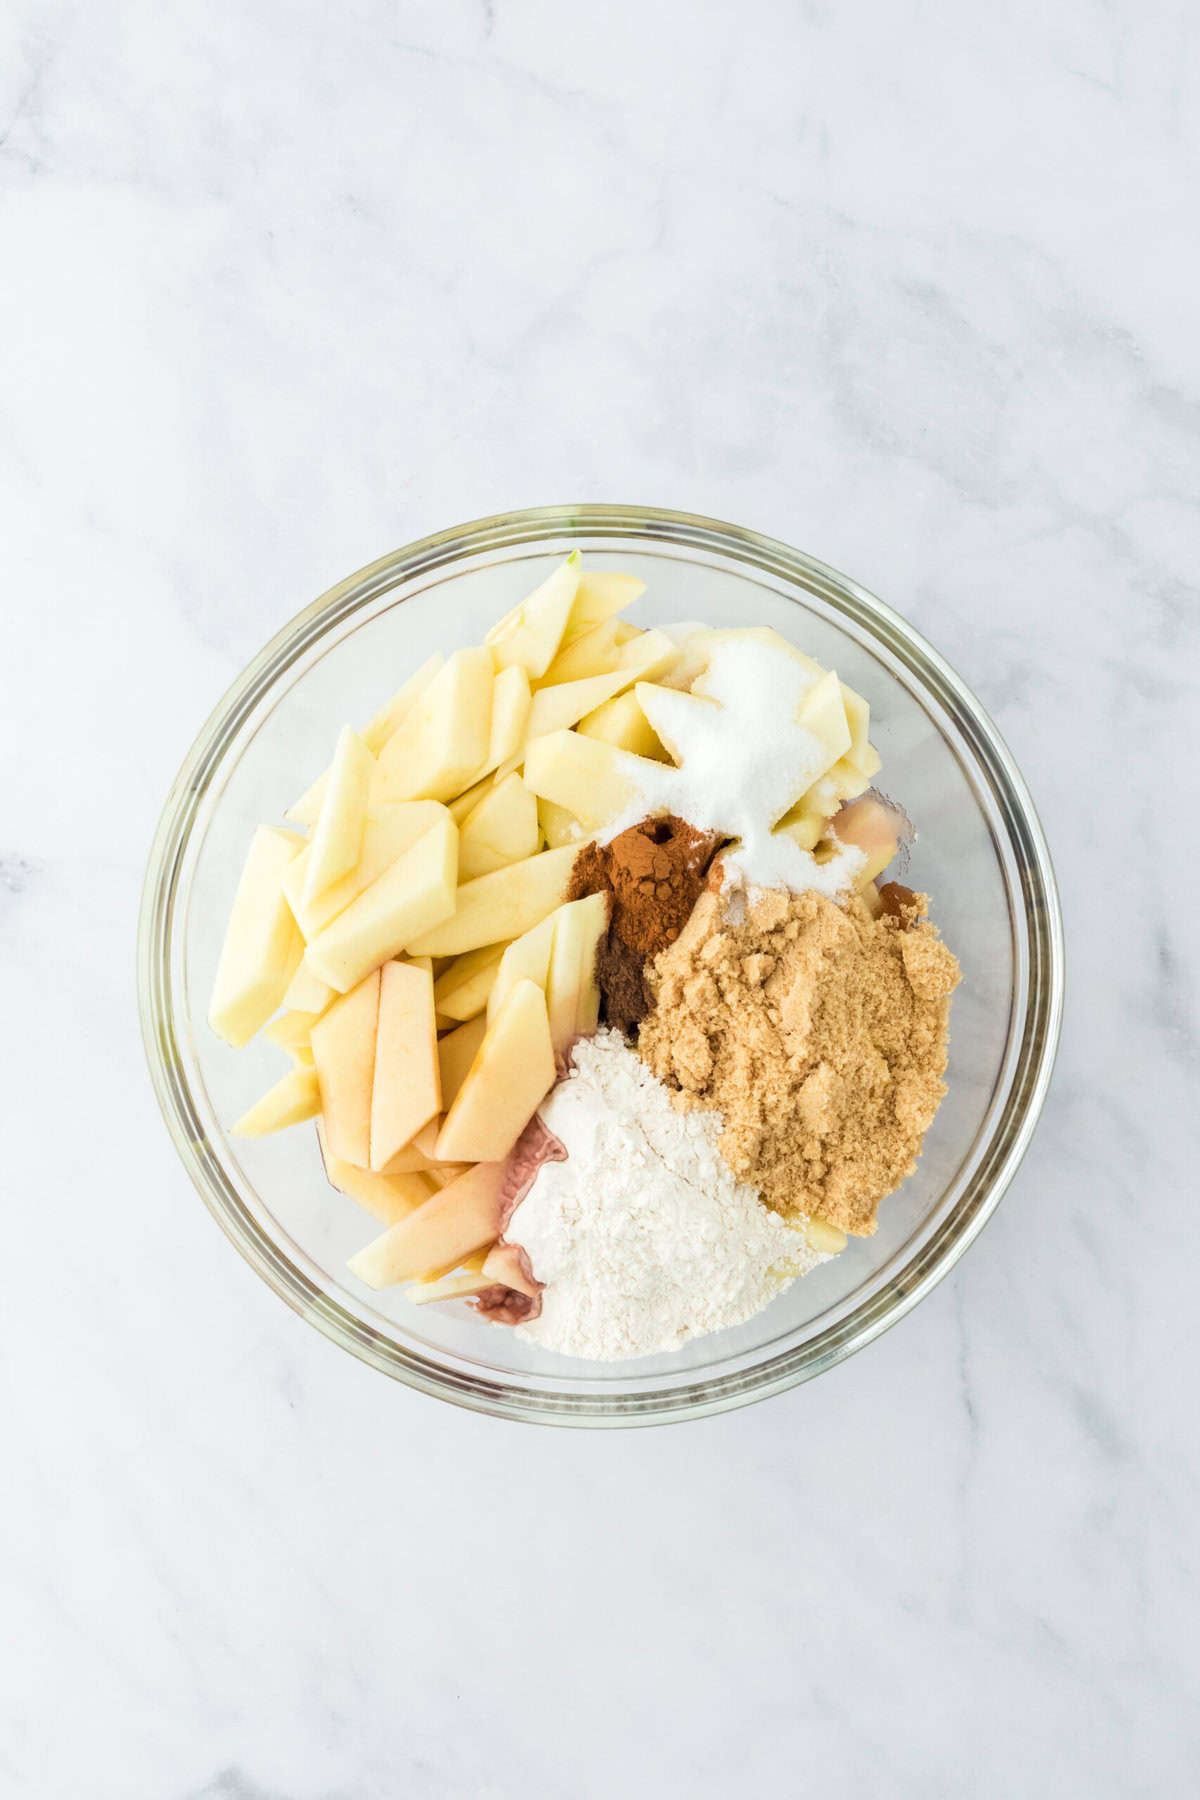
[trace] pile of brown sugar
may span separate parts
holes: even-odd
[[[591,843],[582,848],[572,870],[567,898],[574,900],[599,891],[611,895],[609,927],[597,951],[596,975],[601,994],[603,1018],[610,1026],[632,1035],[653,1004],[644,976],[646,965],[679,936],[689,918],[720,840],[673,816],[645,819],[602,847]]]
[[[878,1204],[913,1170],[923,1136],[943,1096],[950,996],[961,975],[957,961],[926,918],[926,898],[889,883],[877,920],[857,897],[842,906],[813,892],[791,895],[773,890],[756,898],[741,924],[727,922],[722,895],[711,889],[701,897],[686,930],[648,972],[657,1005],[641,1026],[639,1052],[655,1074],[680,1094],[679,1104],[719,1109],[725,1118],[721,1150],[736,1175],[758,1187],[766,1203],[782,1215],[820,1218],[859,1236],[874,1232]]]

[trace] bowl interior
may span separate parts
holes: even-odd
[[[1046,1017],[1033,1018],[1046,977],[1037,909],[1054,911],[1039,865],[1037,827],[1011,789],[987,725],[908,631],[850,584],[801,559],[783,568],[724,541],[669,541],[638,530],[581,526],[547,531],[540,541],[477,541],[463,533],[444,555],[390,558],[339,589],[277,639],[210,721],[163,817],[151,913],[151,1055],[176,1137],[203,1194],[232,1237],[285,1298],[348,1347],[399,1377],[455,1400],[518,1416],[615,1423],[713,1409],[815,1373],[882,1328],[947,1267],[986,1216],[1024,1143],[1048,1065]],[[934,918],[964,967],[952,1017],[948,1095],[929,1134],[917,1172],[882,1207],[878,1232],[809,1276],[742,1328],[696,1341],[677,1354],[599,1368],[543,1352],[480,1320],[462,1303],[416,1309],[397,1293],[371,1294],[345,1272],[346,1259],[378,1230],[372,1220],[326,1184],[311,1127],[248,1144],[227,1138],[226,1128],[286,1067],[282,1053],[262,1041],[234,1053],[207,1029],[206,1009],[226,917],[249,835],[257,822],[274,822],[326,764],[340,725],[361,724],[429,652],[474,642],[576,542],[592,566],[616,566],[643,577],[648,590],[629,615],[640,625],[697,619],[715,625],[770,624],[867,696],[883,768],[877,783],[907,809],[917,828],[907,880],[932,894]],[[1031,914],[1030,861],[1038,874]]]

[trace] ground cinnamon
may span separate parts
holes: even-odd
[[[609,927],[598,948],[596,971],[602,1002],[602,1018],[613,1027],[631,1035],[653,1003],[643,972],[648,963],[677,939],[691,913],[720,840],[673,816],[647,819],[616,837],[607,845],[586,844],[575,861],[568,891],[569,900],[604,891],[611,896]]]

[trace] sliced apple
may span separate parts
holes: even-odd
[[[486,1013],[481,1013],[440,1038],[437,1047],[442,1107],[450,1108],[481,1045],[487,1028]]]
[[[409,710],[380,751],[379,764],[382,789],[387,798],[450,800],[474,779],[488,753],[492,702],[493,670],[490,653],[483,648],[456,650]]]
[[[320,1093],[315,1068],[296,1067],[276,1084],[232,1126],[232,1135],[248,1138],[261,1137],[314,1117],[320,1111]]]
[[[633,678],[621,668],[613,672],[558,684],[541,686],[533,697],[527,730],[527,739],[532,739],[550,732],[571,727],[628,686]]]
[[[416,700],[425,692],[444,665],[444,658],[440,652],[435,652],[427,660],[374,716],[362,734],[369,749],[377,755],[411,709]]]
[[[448,809],[457,824],[461,825],[472,810],[496,784],[495,771],[489,771],[486,775],[466,789],[447,804]]]
[[[287,1011],[281,1013],[264,1028],[263,1037],[281,1048],[290,1051],[311,1046],[311,1029],[321,1015],[313,1013],[297,1011]]]
[[[552,1045],[556,1054],[562,1054],[577,1037],[595,1033],[599,1018],[600,996],[595,974],[597,949],[608,923],[608,896],[594,894],[566,904],[555,915],[553,945],[546,986],[546,997]]]
[[[532,680],[540,678],[554,658],[565,631],[580,579],[580,553],[575,551],[519,606],[488,633],[487,642],[498,670],[521,665]]]
[[[429,934],[441,921],[450,919],[455,909],[457,858],[457,827],[444,809],[439,821],[310,942],[305,956],[310,969],[340,992],[346,992],[374,968],[407,948],[417,954],[430,953],[428,944],[416,940]]]
[[[639,682],[634,691],[638,702],[646,718],[676,764],[682,762],[682,745],[707,729],[717,705],[712,699],[659,684]]]
[[[640,597],[645,590],[645,582],[627,573],[604,571],[583,571],[580,577],[564,637],[564,642],[569,642],[612,616],[621,612]]]
[[[443,664],[441,653],[435,653],[375,716],[362,734],[368,748],[375,756],[419,694],[427,687]],[[328,769],[321,774],[300,799],[287,809],[285,816],[295,823],[311,828],[317,823],[330,773]]]
[[[461,1272],[413,1283],[406,1288],[404,1297],[406,1301],[418,1305],[475,1296],[496,1285],[495,1277],[482,1274],[483,1255],[480,1253],[464,1260]]]
[[[393,960],[379,970],[380,989],[370,1115],[370,1168],[381,1171],[442,1108],[432,975],[427,968]]]
[[[497,944],[470,951],[455,959],[434,984],[436,1010],[443,1018],[463,1022],[469,1021],[483,1011],[496,978],[505,947]]]
[[[657,629],[638,633],[618,648],[618,669],[630,680],[659,681],[671,672],[680,660],[680,649],[669,636]]]
[[[437,1139],[440,1128],[440,1119],[434,1119],[421,1129],[413,1139],[413,1147],[419,1149],[430,1163],[444,1160],[438,1158],[436,1149]]]
[[[556,924],[563,910],[561,906],[535,926],[510,943],[504,952],[488,1001],[488,1021],[494,1022],[501,1007],[519,980],[531,980],[545,992],[547,986]]]
[[[263,826],[256,829],[238,884],[218,964],[208,1018],[214,1032],[236,1048],[245,1045],[277,1010],[299,964],[303,946],[283,890],[283,877],[304,847],[304,839],[286,830]]]
[[[488,1031],[478,1053],[442,1125],[436,1146],[439,1161],[465,1160],[494,1161],[505,1157],[555,1080],[555,1062],[544,993],[533,981],[518,981]]]
[[[435,801],[384,803],[368,811],[360,859],[356,867],[309,904],[305,897],[309,849],[303,849],[285,876],[284,890],[303,935],[310,941],[343,911],[445,815],[445,810]]]
[[[609,618],[581,635],[560,651],[543,675],[541,685],[557,685],[611,673],[620,667],[619,619]]]
[[[569,731],[561,731],[533,740],[528,747],[523,776],[526,784],[539,798],[551,801],[575,815],[587,831],[595,830],[632,806],[661,779],[661,765],[616,749],[604,742]]]
[[[506,942],[532,927],[564,900],[576,850],[566,846],[539,854],[464,884],[457,892],[453,914],[409,942],[410,954],[458,955],[481,946]]]
[[[376,1290],[421,1276],[429,1271],[457,1267],[465,1256],[496,1239],[504,1198],[505,1169],[503,1163],[481,1163],[467,1171],[350,1259],[349,1271]]]
[[[361,856],[367,813],[367,802],[376,762],[363,739],[348,726],[340,733],[311,843],[306,853],[303,900],[306,907],[358,864]]]
[[[536,798],[517,774],[512,773],[485,794],[460,825],[459,850],[459,881],[465,882],[536,854],[540,845]]]
[[[360,1167],[369,1169],[373,1079],[381,986],[380,970],[375,970],[332,1005],[312,1029],[311,1041],[320,1088],[325,1140],[332,1155]]]
[[[851,733],[844,706],[841,685],[835,672],[827,672],[806,692],[799,709],[799,722],[822,741],[827,759],[817,774],[822,775],[845,755],[851,744]]]
[[[547,848],[556,849],[567,845],[580,846],[588,835],[576,817],[565,808],[539,797],[537,802],[539,827]]]
[[[811,851],[826,833],[830,818],[837,809],[836,802],[829,802],[815,789],[811,789],[779,820],[776,830],[792,838],[802,849]]]
[[[382,1174],[362,1169],[334,1155],[329,1149],[321,1121],[317,1121],[317,1133],[326,1174],[332,1186],[361,1206],[382,1224],[389,1226],[407,1216],[438,1190],[424,1173]]]
[[[282,1006],[286,1011],[319,1016],[334,999],[334,991],[301,963],[283,997]]]
[[[577,729],[580,734],[608,743],[613,747],[648,759],[665,762],[669,760],[668,754],[646,717],[635,692],[623,692],[599,706],[580,720]]]
[[[874,798],[864,797],[851,802],[837,813],[829,825],[830,834],[842,843],[852,845],[863,851],[866,860],[856,879],[860,887],[875,880],[897,853],[899,842],[894,815]]]
[[[528,734],[528,723],[532,702],[532,696],[528,674],[520,664],[514,664],[497,672],[494,683],[488,753],[484,765],[484,773],[489,772],[506,763],[518,753]]]

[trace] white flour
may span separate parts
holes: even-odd
[[[550,1350],[595,1360],[616,1360],[676,1349],[689,1338],[735,1325],[757,1313],[794,1278],[827,1258],[811,1250],[803,1231],[791,1228],[762,1204],[753,1188],[738,1183],[716,1149],[722,1123],[717,1112],[677,1112],[664,1088],[615,1032],[604,1031],[575,1045],[573,1071],[540,1109],[542,1118],[567,1149],[568,1161],[546,1163],[506,1229],[508,1240],[525,1246],[537,1277],[546,1283],[540,1317],[517,1328],[522,1336]]]

